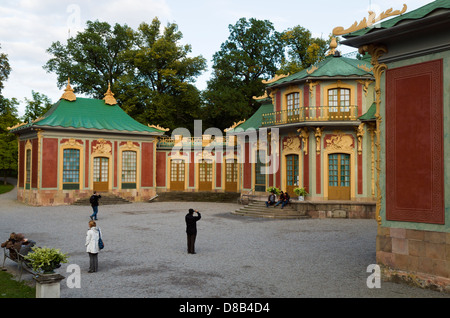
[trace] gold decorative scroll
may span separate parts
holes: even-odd
[[[285,78],[289,76],[291,74],[287,73],[289,74],[281,74],[277,75],[273,78],[270,80],[262,80],[262,83],[265,84],[270,84],[275,82],[283,78]]]
[[[340,26],[333,29],[333,35],[338,36],[343,35],[357,31],[372,26],[380,21],[393,16],[401,15],[407,11],[407,6],[405,3],[402,10],[395,10],[395,11],[391,8],[383,12],[377,17],[374,11],[369,11],[369,17],[366,19],[365,17],[359,24],[356,21],[350,28],[346,29]]]
[[[366,65],[365,64],[359,65],[358,63],[358,68],[359,68],[367,72],[371,72],[373,71],[373,67],[370,67],[370,68]]]
[[[309,133],[308,128],[304,127],[306,128],[301,128],[296,131],[299,133],[299,137],[302,139],[303,143],[303,150],[305,155],[309,155],[308,154],[309,143],[308,145],[309,137]]]
[[[368,90],[369,86],[375,81],[369,80],[364,80],[366,81],[361,80],[357,80],[357,83],[361,84],[362,86],[363,84],[363,89],[365,93],[365,96],[369,95],[368,94]]]
[[[234,129],[238,126],[246,122],[246,120],[241,120],[243,121],[240,121],[236,123],[236,122],[230,127],[224,130],[224,132],[226,132],[230,131]]]
[[[268,98],[267,92],[265,92],[265,94],[261,96],[253,96],[253,99],[256,100],[261,100],[267,98]]]
[[[311,75],[313,73],[317,70],[318,70],[318,67],[314,66],[312,66],[311,69],[307,70],[307,74]]]
[[[148,124],[148,127],[157,129],[163,131],[167,132],[167,131],[171,130],[168,128],[164,128],[158,125],[152,125]]]

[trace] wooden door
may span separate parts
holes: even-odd
[[[185,189],[185,161],[180,159],[175,159],[177,160],[171,160],[171,165],[170,170],[171,168],[170,185],[170,190],[177,191],[184,191]]]
[[[350,182],[351,178],[350,173],[350,154],[330,154],[328,160],[329,177],[328,200],[351,200],[351,191]]]
[[[198,174],[199,172],[199,191],[211,191],[212,189],[212,173],[213,175],[212,166],[212,161],[208,160],[201,160],[198,165],[199,165]]]
[[[286,188],[281,190],[283,190],[287,192],[292,197],[294,193],[294,188],[298,187],[299,183],[299,156],[297,155],[289,155],[287,156],[286,157]]]
[[[94,160],[94,167],[93,172],[94,181],[93,188],[94,186],[94,191],[103,192],[108,191],[109,189],[109,159],[105,157],[95,157]]]
[[[235,159],[233,160],[227,160],[226,163],[225,170],[226,174],[225,185],[225,191],[228,192],[237,192],[238,188],[237,189],[238,168],[237,160]]]

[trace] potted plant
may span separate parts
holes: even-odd
[[[298,196],[298,200],[300,201],[304,201],[305,196],[309,194],[308,193],[304,187],[296,187],[298,188],[294,188],[294,193]]]
[[[279,189],[275,187],[268,187],[266,191],[270,193],[272,193],[276,195],[279,195],[281,193],[280,189]]]
[[[67,263],[68,258],[67,254],[61,253],[59,249],[50,248],[44,247],[33,247],[31,253],[24,257],[26,261],[28,261],[34,271],[38,272],[41,271],[45,274],[53,274],[55,269],[60,267],[62,263]]]

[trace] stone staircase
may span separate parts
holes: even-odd
[[[254,201],[231,213],[235,215],[244,216],[265,218],[280,219],[308,219],[311,217],[307,215],[305,211],[298,211],[290,204],[281,209],[281,204],[276,207],[272,206],[268,207],[267,208],[264,201]]]
[[[209,202],[232,203],[236,203],[240,197],[239,193],[208,192],[191,192],[171,191],[166,192],[159,192],[157,197],[151,201],[154,202],[178,202],[182,201],[187,202]]]
[[[106,205],[128,204],[133,203],[125,199],[109,193],[100,193],[101,197],[101,199],[99,199],[99,206]],[[90,206],[91,205],[89,201],[90,197],[86,197],[88,198],[83,198],[76,201],[71,205],[88,206]]]

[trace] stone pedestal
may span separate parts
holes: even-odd
[[[36,298],[60,298],[60,283],[65,277],[59,274],[41,274],[34,277],[36,284]]]

